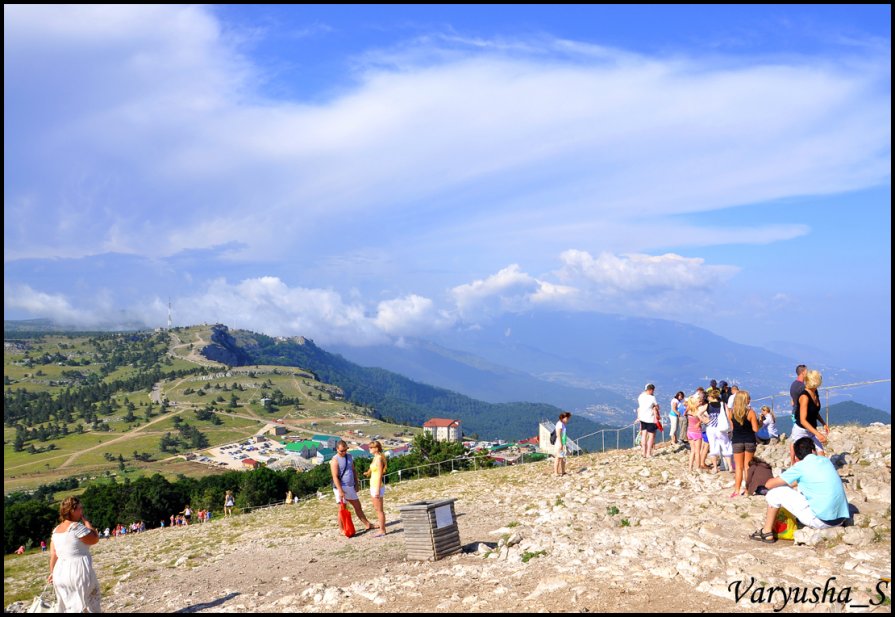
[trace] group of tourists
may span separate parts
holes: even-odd
[[[821,373],[800,364],[796,368],[796,379],[790,386],[793,426],[790,438],[790,467],[780,477],[772,478],[764,483],[768,505],[765,524],[749,537],[769,544],[777,540],[772,526],[780,509],[784,508],[804,525],[819,529],[845,524],[851,518],[842,482],[834,466],[824,455],[829,433],[829,424],[822,418],[818,389],[822,383]],[[745,495],[744,484],[746,473],[753,461],[758,444],[776,444],[782,439],[776,425],[777,419],[772,409],[764,404],[757,415],[751,405],[751,394],[725,382],[712,380],[707,388],[700,387],[688,398],[681,390],[671,399],[670,426],[672,444],[685,444],[689,448],[688,467],[689,471],[720,471],[722,463],[734,474],[733,490],[729,498]],[[648,383],[638,399],[637,417],[640,423],[640,447],[642,457],[652,457],[656,431],[661,430],[660,407],[655,396],[655,386]]]
[[[130,534],[138,533],[146,531],[146,526],[144,521],[140,521],[127,525],[119,524],[111,529],[107,527],[101,536],[107,538],[112,537],[116,538]]]

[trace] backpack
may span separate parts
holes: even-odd
[[[555,428],[550,434],[549,438],[550,442],[551,445],[555,445],[557,436]]]

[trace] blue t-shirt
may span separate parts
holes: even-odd
[[[798,481],[798,489],[806,499],[813,513],[820,519],[824,521],[834,521],[841,518],[849,518],[848,503],[842,482],[833,464],[826,458],[814,454],[810,454],[803,459],[782,473],[781,477],[789,486]]]
[[[675,397],[671,399],[670,406],[670,416],[683,416],[683,410],[679,406],[682,401],[680,401]]]

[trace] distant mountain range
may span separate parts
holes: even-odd
[[[527,401],[565,409],[601,424],[622,425],[632,420],[636,398],[648,381],[657,385],[657,396],[665,408],[676,391],[690,392],[714,379],[737,383],[756,398],[787,393],[798,362],[822,370],[825,386],[853,383],[889,375],[867,375],[829,364],[824,357],[813,357],[810,345],[776,342],[773,350],[737,343],[704,329],[674,321],[607,314],[539,311],[525,314],[510,314],[473,328],[455,328],[428,339],[402,339],[399,344],[364,347],[341,345],[327,347],[354,364],[398,373],[414,381],[452,391],[493,405]],[[832,404],[845,398],[887,411],[891,411],[891,383],[831,391]],[[245,340],[246,347],[214,350],[233,365],[250,362],[258,341]],[[5,322],[6,331],[62,330],[47,320],[30,320],[22,322]],[[775,406],[786,405],[786,394],[776,397]],[[345,376],[337,371],[331,376]]]
[[[242,330],[229,330],[226,326],[218,325],[213,327],[212,342],[201,351],[207,358],[234,366],[244,366],[254,364],[296,366],[313,372],[318,380],[341,387],[347,401],[373,408],[376,416],[388,421],[419,426],[432,417],[442,417],[460,420],[464,434],[477,434],[482,438],[523,439],[537,435],[539,421],[546,419],[555,420],[562,410],[549,404],[522,402],[489,403],[444,389],[416,382],[401,375],[379,368],[365,368],[324,350],[303,337],[277,338]],[[593,432],[607,427],[583,418],[576,418],[574,429],[577,435]]]
[[[655,383],[659,400],[666,403],[678,389],[690,393],[698,386],[705,386],[710,379],[725,380],[749,390],[755,398],[788,391],[797,364],[804,363],[823,372],[824,385],[840,385],[889,375],[866,375],[824,363],[813,358],[794,358],[762,348],[736,343],[704,329],[668,320],[637,318],[595,313],[541,312],[534,314],[509,314],[483,327],[464,330],[453,330],[430,341],[409,340],[399,346],[368,348],[339,346],[337,351],[355,362],[395,370],[421,380],[489,400],[501,400],[517,387],[529,399],[554,404],[601,420],[615,422],[630,419],[635,401],[647,382]],[[890,383],[833,393],[833,400],[844,395],[886,410],[890,409]]]
[[[475,398],[494,403],[509,402],[519,400],[548,403],[604,421],[613,421],[619,410],[626,410],[634,403],[619,392],[599,387],[579,387],[535,376],[524,371],[498,365],[473,354],[449,349],[433,342],[420,339],[406,339],[400,346],[382,345],[365,347],[333,346],[334,351],[363,366],[384,368],[406,376],[417,381],[456,391]]]
[[[828,406],[823,408],[821,414],[824,419],[829,418],[830,425],[855,424],[865,426],[875,422],[886,424],[891,424],[891,413],[851,401],[845,401]],[[782,413],[778,412],[777,428],[788,434],[791,430],[793,424],[789,413]]]

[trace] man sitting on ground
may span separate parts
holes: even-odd
[[[849,508],[842,482],[832,462],[825,457],[817,456],[814,441],[810,438],[800,438],[794,444],[794,452],[799,462],[785,471],[780,477],[773,478],[766,483],[768,507],[764,527],[753,533],[750,538],[768,543],[776,542],[773,526],[778,510],[783,507],[805,525],[814,529],[823,529],[844,524],[850,517]],[[790,486],[797,483],[798,491]]]

